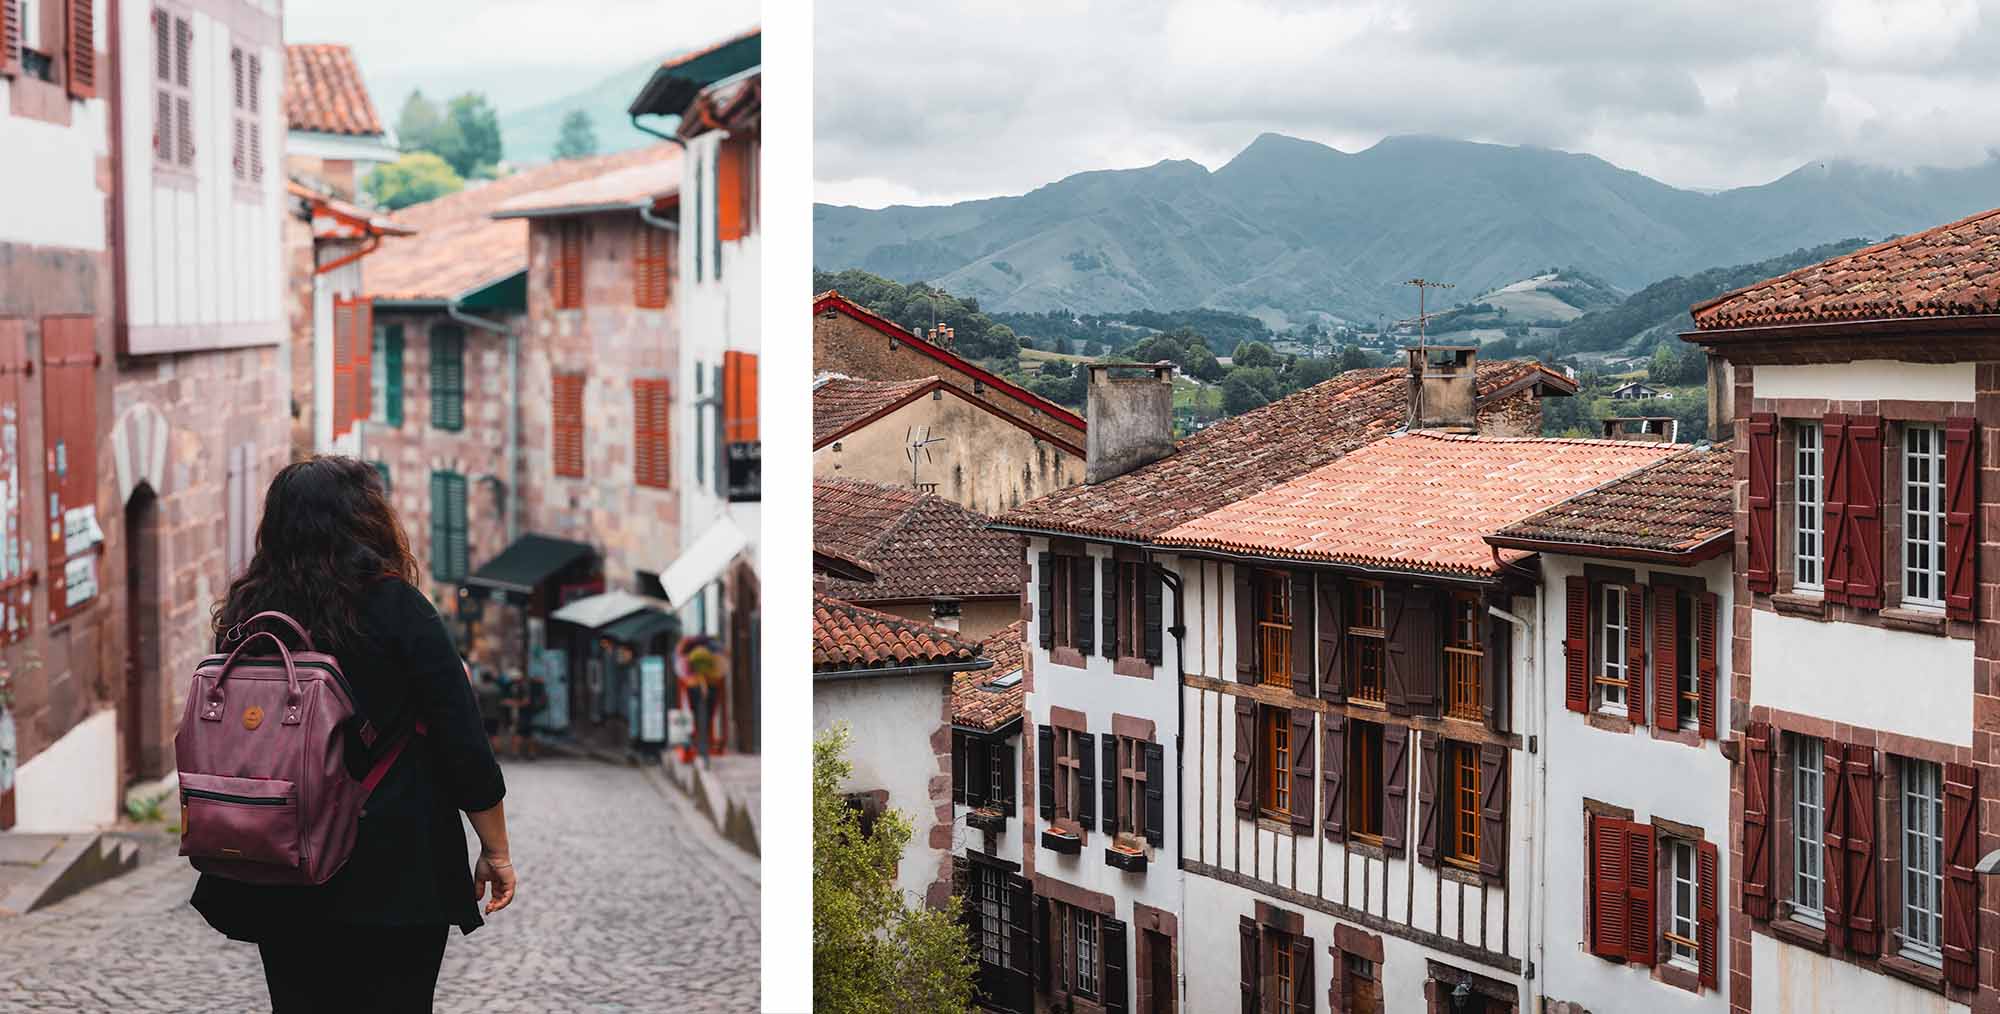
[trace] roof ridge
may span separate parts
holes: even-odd
[[[1782,274],[1761,280],[1690,306],[1689,314],[1696,324],[1697,329],[1701,329],[1700,314],[1737,297],[1793,279],[1808,272],[1871,255],[1947,232],[2000,214],[1999,206],[1913,233],[1887,238],[1879,242],[1825,260],[1802,266]]]
[[[1431,439],[1492,444],[1519,443],[1616,446],[1640,448],[1659,446],[1655,442],[1582,437],[1506,436],[1501,435],[1452,433],[1427,430],[1407,430],[1403,432],[1389,435],[1389,439],[1405,436],[1417,436]],[[1686,445],[1686,449],[1692,449],[1694,445]],[[1676,456],[1671,454],[1664,457]]]

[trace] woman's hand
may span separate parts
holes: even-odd
[[[492,884],[491,895],[483,911],[489,915],[508,906],[516,894],[517,878],[510,860],[506,855],[490,855],[483,852],[474,870],[474,889],[476,901],[487,897],[487,885]]]

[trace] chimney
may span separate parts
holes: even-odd
[[[1603,420],[1602,438],[1607,439],[1640,442],[1677,443],[1678,421],[1670,416],[1648,417],[1609,417]]]
[[[1439,429],[1470,433],[1477,432],[1476,401],[1476,347],[1431,345],[1407,348],[1409,398],[1412,405],[1410,429]]]
[[[1174,364],[1168,361],[1149,364],[1088,364],[1086,459],[1086,482],[1093,484],[1109,480],[1164,457],[1173,452],[1173,384]]]

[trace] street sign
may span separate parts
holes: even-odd
[[[761,441],[747,441],[729,443],[726,448],[727,460],[727,497],[730,502],[758,502],[761,497]]]

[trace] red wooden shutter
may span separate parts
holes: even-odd
[[[18,0],[0,0],[0,76],[13,77],[19,73],[19,57],[23,31]]]
[[[668,296],[668,266],[669,234],[663,230],[643,224],[638,233],[637,252],[634,261],[635,306],[646,309],[664,309]]]
[[[68,0],[66,51],[68,92],[71,97],[79,99],[91,99],[97,96],[97,67],[94,40],[94,14],[92,0]]]
[[[1772,592],[1775,587],[1777,472],[1777,426],[1775,413],[1764,412],[1751,414],[1749,426],[1748,541],[1748,576],[1752,592]]]
[[[1597,956],[1617,960],[1627,959],[1629,943],[1629,880],[1627,870],[1627,821],[1605,816],[1593,816],[1589,822],[1591,841],[1589,865],[1591,908],[1589,933],[1590,951]]]
[[[584,408],[585,374],[578,372],[552,374],[552,430],[551,459],[553,474],[560,477],[581,478],[584,474]]]
[[[733,136],[722,141],[717,147],[715,178],[717,190],[717,237],[724,242],[738,240],[747,234],[749,218],[747,177],[749,148],[747,137]]]
[[[1247,698],[1237,697],[1235,704],[1235,740],[1234,749],[1235,771],[1235,808],[1239,816],[1250,817],[1255,814],[1256,792],[1255,762],[1258,737],[1256,703]]]
[[[1420,741],[1417,854],[1423,865],[1436,865],[1441,820],[1439,786],[1443,753],[1440,749],[1440,738],[1434,733],[1425,733]]]
[[[1653,721],[1657,728],[1669,731],[1678,730],[1679,695],[1678,674],[1679,657],[1678,590],[1670,585],[1654,585],[1654,665]]]
[[[1763,722],[1751,722],[1744,733],[1745,762],[1743,772],[1744,867],[1740,873],[1743,886],[1743,906],[1745,913],[1756,919],[1769,919],[1771,912],[1771,860],[1768,833],[1770,822],[1770,799],[1772,787],[1772,747],[1770,726]]]
[[[1233,577],[1235,608],[1235,665],[1238,682],[1255,683],[1258,678],[1256,608],[1254,589],[1250,570],[1246,565],[1239,563],[1233,566]]]
[[[1977,541],[1974,537],[1978,479],[1975,423],[1969,418],[1947,419],[1945,430],[1945,599],[1948,615],[1953,619],[1972,620],[1975,614]]]
[[[1508,768],[1508,751],[1505,746],[1489,743],[1480,746],[1480,822],[1479,863],[1482,874],[1496,878],[1505,872],[1507,837],[1506,832],[1509,791]]]
[[[1699,733],[1704,739],[1717,739],[1719,732],[1719,706],[1717,629],[1718,597],[1713,593],[1703,593],[1696,597],[1697,644],[1696,679],[1699,698],[1697,705]]]
[[[1847,488],[1850,470],[1851,448],[1846,436],[1847,416],[1832,412],[1822,417],[1823,490],[1823,597],[1827,602],[1847,602],[1847,574],[1850,568],[1851,547],[1847,527]]]
[[[635,481],[638,485],[656,488],[670,488],[672,484],[671,457],[671,401],[670,382],[664,379],[642,379],[634,381],[635,411]]]
[[[1303,834],[1309,834],[1314,821],[1315,759],[1315,712],[1308,708],[1293,708],[1291,712],[1291,773],[1290,818],[1294,830]]]
[[[355,420],[369,420],[373,414],[373,382],[372,358],[374,339],[372,297],[357,297],[352,302],[352,335],[354,396],[352,409]]]
[[[97,506],[96,403],[97,358],[94,317],[68,315],[42,318],[42,340],[44,376],[43,422],[46,463],[46,493],[50,501],[49,586],[50,621],[56,622],[88,607],[94,596],[70,605],[63,562],[69,559],[63,523],[67,510]],[[89,551],[99,556],[97,577],[104,579],[101,549]]]
[[[1633,582],[1628,588],[1626,600],[1626,701],[1629,721],[1636,726],[1645,724],[1646,713],[1645,672],[1646,659],[1645,618],[1645,595],[1643,586]]]
[[[1239,916],[1239,961],[1241,1004],[1241,1014],[1259,1014],[1259,981],[1258,958],[1259,929],[1255,920],[1249,916]]]
[[[1878,911],[1877,805],[1874,752],[1871,747],[1849,744],[1844,747],[1843,774],[1848,820],[1845,842],[1846,869],[1843,881],[1847,891],[1846,905],[1849,948],[1857,953],[1876,954],[1880,947],[1880,925]]]
[[[354,415],[355,380],[354,375],[355,307],[352,298],[335,295],[333,303],[332,434],[336,439],[349,431]]]
[[[557,225],[558,247],[556,258],[556,276],[557,280],[556,305],[557,309],[577,309],[584,305],[584,277],[583,224],[575,220],[562,220]]]
[[[1942,947],[1946,977],[1955,986],[1976,989],[1978,982],[1979,885],[1974,869],[1980,857],[1979,843],[1976,769],[1968,765],[1946,764],[1944,768],[1944,857],[1943,936]]]
[[[1654,838],[1652,826],[1647,823],[1625,823],[1627,855],[1626,871],[1628,880],[1627,959],[1633,963],[1651,966],[1655,960],[1655,944],[1660,932],[1655,923]]]
[[[1588,584],[1582,576],[1571,576],[1566,579],[1564,660],[1565,668],[1565,707],[1573,712],[1587,712],[1589,707],[1588,648],[1589,601]]]
[[[758,358],[756,354],[729,350],[724,355],[724,438],[727,443],[757,442],[760,438],[758,422]]]
[[[1341,714],[1330,712],[1322,717],[1323,728],[1321,740],[1322,826],[1327,838],[1337,841],[1345,840],[1345,818],[1346,802],[1345,761],[1347,737],[1347,719]],[[1356,791],[1371,791],[1369,786],[1360,786]]]
[[[1382,789],[1384,796],[1382,830],[1382,839],[1385,852],[1391,856],[1402,856],[1406,845],[1408,812],[1408,726],[1386,724],[1383,728]]]
[[[1331,701],[1345,700],[1344,643],[1344,600],[1342,583],[1336,575],[1321,573],[1317,579],[1317,635],[1320,696]]]
[[[1848,604],[1866,608],[1879,608],[1882,600],[1883,522],[1881,511],[1884,468],[1882,440],[1883,425],[1880,416],[1855,416],[1848,419],[1847,437],[1852,446],[1846,494],[1846,511],[1852,541],[1846,590]]]
[[[1719,858],[1717,845],[1703,840],[1697,844],[1697,897],[1696,912],[1699,966],[1699,983],[1703,988],[1717,988],[1719,968],[1719,938],[1718,897]]]
[[[1823,741],[1823,870],[1822,904],[1826,935],[1830,949],[1839,950],[1845,947],[1847,883],[1846,853],[1849,800],[1843,776],[1844,762],[1844,745],[1829,739]]]

